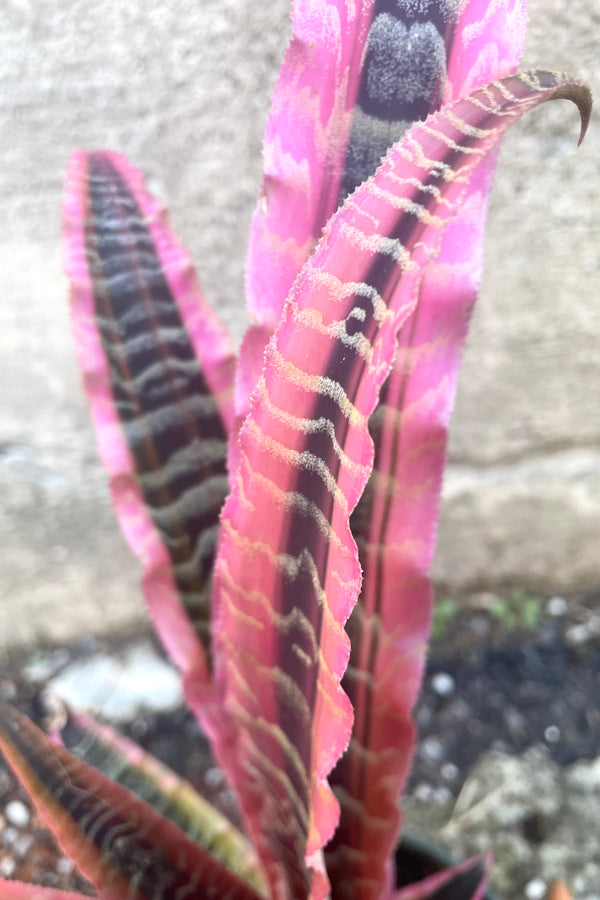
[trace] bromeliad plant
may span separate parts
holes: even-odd
[[[488,862],[476,860],[398,891],[392,855],[400,830],[399,796],[414,752],[411,712],[421,677],[432,603],[429,579],[447,431],[464,339],[481,272],[483,225],[498,143],[511,122],[548,99],[569,98],[579,106],[584,132],[592,102],[586,87],[545,70],[514,75],[524,36],[523,0],[295,0],[293,40],[285,58],[267,127],[264,187],[252,224],[246,284],[252,325],[242,343],[234,387],[234,355],[228,335],[206,304],[187,256],[135,168],[114,152],[73,153],[64,203],[66,269],[71,282],[76,345],[121,527],[144,566],[144,591],[159,634],[183,673],[185,692],[237,797],[246,833],[240,832],[179,778],[109,729],[73,713],[69,721],[86,751],[79,759],[7,705],[2,705],[0,741],[3,751],[60,843],[103,898],[273,898],[449,898],[448,885],[463,885],[461,897],[482,898]],[[76,896],[2,881],[0,898]]]

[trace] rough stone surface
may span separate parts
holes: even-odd
[[[183,702],[181,679],[172,666],[159,657],[149,642],[141,642],[127,647],[119,654],[98,653],[83,660],[74,661],[48,682],[48,689],[72,708],[119,721],[133,719],[140,710],[159,712],[175,708]]]
[[[577,448],[484,466],[455,464],[449,467],[443,491],[443,507],[434,572],[438,582],[449,590],[479,589],[489,585],[516,584],[543,592],[595,590],[600,580],[598,545],[600,536],[600,450]]]
[[[571,886],[575,900],[596,900],[600,883],[600,848],[597,831],[600,814],[600,759],[578,762],[563,770],[550,760],[542,748],[533,747],[519,758],[492,751],[482,757],[465,783],[456,803],[445,808],[422,802],[415,793],[405,804],[407,822],[440,840],[458,859],[492,849],[495,861],[492,884],[502,899],[526,895],[526,886],[539,880],[545,888],[558,878]]]
[[[289,34],[288,0],[259,4],[246,0],[174,0],[148,5],[118,0],[88,0],[66,5],[44,0],[5,0],[0,6],[0,201],[0,269],[3,281],[0,334],[3,375],[0,386],[1,588],[0,641],[4,644],[118,628],[142,616],[135,563],[130,560],[114,522],[74,364],[58,247],[61,184],[70,147],[108,146],[124,151],[151,175],[153,187],[170,207],[173,223],[198,263],[205,289],[238,338],[242,332],[243,261],[250,215],[260,183],[260,146],[276,72]],[[576,151],[576,113],[559,102],[536,112],[507,135],[490,209],[486,274],[466,353],[450,449],[450,470],[442,517],[436,577],[454,588],[514,580],[565,591],[600,585],[600,556],[592,551],[598,532],[598,449],[600,442],[599,193],[597,189],[598,110],[584,146]],[[599,92],[600,9],[581,0],[530,0],[530,25],[525,64],[573,71]]]

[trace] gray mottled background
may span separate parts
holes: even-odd
[[[59,249],[59,211],[62,179],[71,146],[110,147],[125,152],[150,175],[151,186],[170,207],[173,224],[192,252],[206,291],[238,338],[243,331],[243,264],[249,220],[260,182],[261,139],[278,66],[289,36],[288,0],[218,0],[151,2],[112,0],[1,0],[0,15],[0,269],[3,290],[0,311],[0,553],[0,646],[123,628],[143,615],[136,565],[125,548],[112,513],[73,356]],[[543,591],[595,590],[600,586],[600,131],[597,111],[584,146],[575,150],[578,123],[575,109],[562,102],[538,110],[512,130],[503,147],[490,211],[486,273],[465,359],[453,428],[435,572],[438,583],[453,591],[511,584]],[[600,81],[600,0],[531,0],[529,35],[524,64],[569,71],[588,81],[597,94]]]

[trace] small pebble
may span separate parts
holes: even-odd
[[[554,725],[551,725],[545,728],[544,735],[545,740],[549,743],[557,743],[560,739],[560,730],[558,726]]]
[[[559,596],[555,596],[548,601],[546,607],[548,614],[554,617],[559,617],[564,616],[567,610],[567,604],[565,599]]]
[[[543,880],[539,879],[534,879],[527,883],[525,887],[525,894],[528,900],[543,900],[546,894],[547,886]]]
[[[574,645],[579,645],[584,643],[589,639],[590,635],[588,628],[585,624],[576,624],[567,629],[566,634],[567,642]]]
[[[207,770],[204,777],[207,786],[213,789],[220,789],[225,783],[224,775],[218,767],[214,766]]]
[[[30,811],[25,805],[25,804],[18,800],[10,801],[5,808],[5,816],[10,823],[17,828],[24,828],[28,825],[30,818]]]
[[[504,719],[509,730],[512,735],[521,736],[526,734],[526,722],[525,718],[517,708],[513,706],[508,706],[504,712]]]
[[[415,720],[418,726],[422,728],[430,724],[433,716],[432,711],[429,707],[423,705],[418,708],[415,715]]]
[[[14,874],[16,870],[16,863],[14,859],[10,856],[6,856],[0,860],[0,875],[7,878],[11,878]]]
[[[34,842],[33,836],[29,834],[23,834],[18,836],[13,845],[12,850],[15,856],[19,859],[24,859],[29,852]]]
[[[453,798],[452,792],[445,786],[441,786],[434,790],[432,799],[435,804],[439,806],[446,806],[452,802]]]
[[[459,769],[453,762],[447,762],[442,765],[441,769],[441,773],[442,777],[445,781],[452,782],[456,781],[459,775]]]
[[[460,721],[466,722],[472,719],[473,713],[470,706],[461,698],[454,699],[448,710],[448,715]]]
[[[73,862],[69,859],[65,857],[62,857],[57,860],[56,865],[56,869],[58,873],[62,875],[66,875],[70,874],[73,870],[74,866]]]
[[[432,786],[424,782],[422,782],[417,785],[414,792],[414,796],[421,802],[426,804],[430,803],[434,792]]]
[[[12,846],[18,838],[19,834],[17,830],[13,827],[9,826],[4,828],[1,833],[0,838],[2,844],[8,847]]]
[[[455,689],[455,680],[451,675],[445,672],[438,672],[431,679],[431,684],[432,688],[439,696],[446,697],[451,695]]]
[[[596,635],[600,634],[600,615],[594,613],[589,619],[587,625],[588,629],[592,634]]]
[[[424,741],[423,742],[420,749],[421,756],[426,760],[430,762],[437,762],[441,761],[444,755],[444,749],[440,740],[431,736]]]

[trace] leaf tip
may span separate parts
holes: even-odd
[[[572,80],[560,87],[555,94],[555,99],[566,99],[571,101],[576,105],[579,112],[581,121],[580,130],[577,146],[581,145],[585,137],[590,122],[593,103],[592,93],[588,85],[582,82],[576,80]]]

